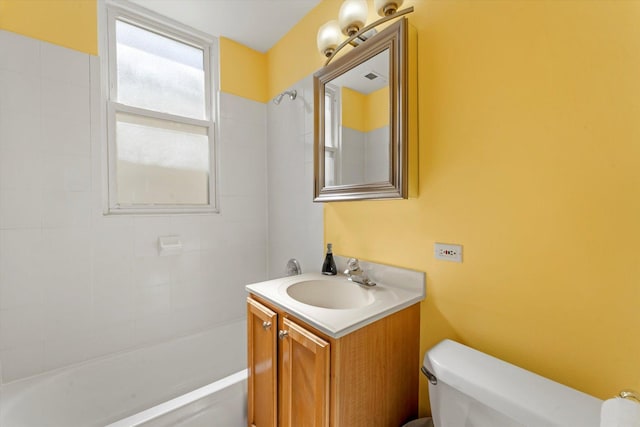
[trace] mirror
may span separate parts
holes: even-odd
[[[407,198],[407,155],[408,151],[407,110],[407,22],[403,18],[314,74],[314,130],[314,157],[315,167],[314,202],[387,198]]]

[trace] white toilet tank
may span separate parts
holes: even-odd
[[[528,371],[453,341],[444,340],[427,352],[423,362],[423,370],[427,376],[431,375],[429,387],[430,400],[435,427],[514,427],[518,426],[537,427],[555,426],[560,427],[599,427],[601,400]]]

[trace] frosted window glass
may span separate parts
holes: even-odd
[[[116,24],[117,76],[117,97],[119,103],[166,113],[199,119],[206,119],[204,56],[203,50],[118,20]]]
[[[334,137],[335,133],[335,129],[333,128],[337,125],[334,123],[333,104],[333,96],[329,93],[325,93],[325,104],[324,102],[325,112],[324,116],[325,118],[325,146],[331,147],[335,147]]]
[[[118,204],[134,204],[205,205],[209,203],[209,148],[207,128],[148,118],[119,112],[116,116],[117,186]]]

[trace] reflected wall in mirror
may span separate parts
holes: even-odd
[[[383,31],[321,70],[314,75],[315,108],[315,201],[332,201],[383,198],[407,198],[407,129],[406,108],[407,90],[406,19],[403,18]]]

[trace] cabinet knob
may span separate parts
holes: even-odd
[[[267,330],[268,329],[271,327],[272,323],[269,321],[264,321],[262,324],[263,329]]]
[[[288,335],[288,331],[284,330],[280,330],[278,335],[281,340],[285,339]]]

